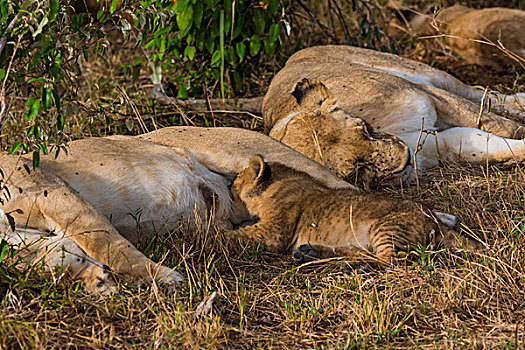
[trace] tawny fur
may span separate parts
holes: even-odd
[[[355,117],[337,106],[337,102],[329,90],[320,82],[305,79],[296,84],[287,98],[282,98],[276,108],[282,118],[277,121],[269,131],[269,135],[291,147],[295,150],[324,165],[338,176],[367,188],[398,177],[411,170],[409,166],[411,161],[409,147],[401,140],[395,136],[383,133],[375,132],[361,119]]]
[[[195,227],[199,223],[205,224],[209,210],[213,211],[216,225],[226,229],[250,217],[243,206],[232,206],[228,187],[233,179],[248,163],[250,156],[261,152],[270,159],[288,164],[311,174],[330,187],[343,188],[351,186],[317,163],[264,135],[246,130],[231,128],[211,128],[172,127],[136,137],[120,136],[87,139],[71,142],[68,146],[68,154],[62,153],[56,160],[49,156],[42,157],[39,167],[33,170],[30,157],[0,154],[0,166],[4,175],[2,179],[8,191],[3,190],[0,205],[0,230],[10,241],[27,250],[34,260],[43,260],[51,271],[63,262],[64,268],[87,281],[87,289],[102,292],[112,289],[108,276],[100,266],[107,265],[116,272],[136,281],[156,280],[169,283],[180,281],[183,277],[169,268],[154,263],[136,249],[133,243],[151,238],[153,234],[163,234],[183,226]],[[8,224],[7,213],[15,218],[16,225],[14,233]]]
[[[254,156],[250,161],[250,166],[241,172],[232,184],[232,194],[235,200],[242,200],[251,214],[259,218],[259,223],[227,233],[232,237],[253,241],[262,241],[268,250],[279,252],[294,250],[307,243],[315,248],[325,247],[319,252],[325,254],[328,250],[337,255],[355,256],[360,252],[368,251],[370,247],[376,256],[384,261],[392,257],[395,252],[420,245],[425,247],[431,244],[443,244],[447,246],[466,244],[468,240],[457,237],[457,233],[436,218],[432,212],[423,206],[410,201],[393,200],[382,195],[367,193],[353,189],[331,189],[306,174],[278,163],[266,163],[261,156]]]
[[[420,169],[436,166],[442,159],[451,159],[482,163],[488,161],[525,161],[525,142],[519,139],[525,135],[523,126],[506,118],[482,109],[481,100],[490,101],[494,111],[508,111],[524,116],[525,94],[510,95],[488,94],[484,97],[484,92],[462,83],[448,74],[421,63],[385,53],[347,46],[320,46],[302,50],[294,54],[272,81],[263,103],[263,112],[266,130],[272,134],[275,127],[289,116],[290,111],[297,109],[295,99],[290,93],[296,84],[305,78],[323,83],[336,100],[338,108],[367,122],[374,130],[398,136],[409,146],[413,155],[417,150],[416,165]],[[343,147],[349,140],[340,140],[332,148]],[[346,135],[347,127],[340,127],[340,135]],[[323,122],[329,130],[332,123]],[[279,130],[284,130],[281,124]]]
[[[417,15],[409,22],[409,30],[416,36],[426,36],[444,34],[447,42],[454,53],[469,63],[488,67],[494,70],[502,71],[513,65],[516,66],[525,65],[525,11],[521,10],[497,7],[481,9],[474,9],[459,5],[455,5],[438,11],[436,15]],[[502,49],[509,50],[509,55]]]

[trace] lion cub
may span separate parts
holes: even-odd
[[[250,159],[249,166],[240,173],[234,181],[231,189],[234,200],[244,202],[250,214],[259,217],[259,222],[228,233],[234,237],[252,241],[263,238],[266,248],[271,251],[284,252],[290,250],[304,252],[306,247],[319,257],[340,256],[355,256],[370,250],[381,261],[389,261],[396,251],[420,245],[425,246],[432,243],[451,247],[467,243],[468,239],[460,239],[452,228],[455,223],[455,216],[434,212],[412,201],[391,199],[379,194],[367,193],[354,189],[331,189],[304,173],[274,162],[266,163],[261,156],[257,155]]]

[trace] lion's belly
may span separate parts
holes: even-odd
[[[324,81],[328,89],[333,92],[339,103],[339,106],[357,117],[366,121],[377,131],[384,132],[398,136],[407,132],[420,131],[424,121],[423,130],[435,130],[437,119],[436,110],[429,96],[411,82],[395,76],[381,79],[377,71],[363,70],[358,70],[352,78],[348,75],[333,78],[327,77]]]
[[[208,188],[207,193],[216,195],[222,207],[217,209],[218,216],[226,216],[229,212],[229,196],[228,181],[221,176],[212,172],[183,153],[161,148],[163,149],[150,149],[144,154],[98,156],[96,160],[81,162],[75,161],[62,163],[44,164],[49,167],[101,213],[106,216],[117,230],[133,242],[156,233],[161,234],[179,228],[181,224],[195,223],[195,215],[204,216],[207,210],[206,200],[203,196],[203,188]]]

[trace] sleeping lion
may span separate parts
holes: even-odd
[[[285,66],[272,80],[262,106],[265,128],[269,135],[296,149],[296,138],[288,135],[302,130],[303,137],[310,139],[309,148],[317,148],[322,158],[323,144],[330,144],[331,148],[344,147],[343,136],[353,133],[354,126],[346,127],[339,122],[339,140],[330,137],[323,139],[310,128],[311,118],[305,118],[311,109],[302,106],[303,95],[310,92],[308,100],[316,102],[322,111],[325,101],[336,100],[329,103],[331,111],[343,111],[352,115],[356,120],[354,124],[364,121],[375,131],[397,136],[407,144],[412,153],[415,167],[422,169],[436,166],[442,159],[462,160],[475,163],[492,162],[525,161],[525,130],[522,125],[492,112],[506,113],[511,112],[525,118],[525,94],[506,95],[485,93],[463,83],[446,73],[424,64],[390,54],[348,46],[320,46],[303,49],[291,56]],[[317,120],[321,128],[331,129],[341,118],[334,113]],[[492,111],[486,109],[490,104]]]
[[[321,257],[340,256],[359,257],[371,250],[380,263],[388,263],[396,251],[422,246],[426,247],[430,244],[448,247],[475,246],[475,242],[460,237],[454,229],[455,217],[430,210],[414,202],[406,200],[402,201],[387,198],[383,195],[358,191],[353,188],[337,189],[329,188],[305,173],[275,162],[265,162],[263,156],[257,155],[250,159],[249,166],[239,174],[234,181],[231,189],[233,198],[244,202],[250,214],[259,218],[259,222],[228,233],[228,235],[251,242],[262,240],[267,250],[284,253],[291,250],[300,255]]]
[[[469,63],[487,67],[497,71],[502,71],[512,66],[525,65],[525,15],[525,11],[516,9],[498,7],[475,9],[459,5],[455,5],[439,10],[435,16],[418,14],[412,17],[408,25],[408,32],[420,37],[444,34],[447,43],[454,53]]]

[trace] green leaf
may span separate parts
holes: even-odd
[[[33,152],[33,157],[32,161],[33,169],[37,168],[39,166],[40,158],[40,152],[37,150]]]
[[[96,15],[97,21],[102,22],[104,22],[104,12],[102,10],[98,10]]]
[[[242,24],[241,22],[236,20],[234,24],[234,27],[232,32],[231,39],[232,40],[236,39],[239,35],[240,34],[241,34],[243,29]]]
[[[167,42],[165,37],[162,37],[161,41],[160,42],[160,46],[158,52],[159,59],[161,60],[163,59],[166,48],[166,44]]]
[[[261,48],[261,41],[259,36],[255,35],[254,34],[251,38],[250,43],[250,55],[253,56],[257,55]]]
[[[55,83],[53,83],[53,87],[52,92],[55,103],[55,105],[57,109],[57,111],[60,111],[61,104],[59,95],[58,94],[57,87]]]
[[[55,58],[53,63],[49,69],[49,70],[54,77],[56,78],[60,78],[61,71],[60,67],[61,67],[62,60],[61,59],[61,55],[59,52]]]
[[[241,42],[238,42],[235,47],[237,55],[238,55],[241,61],[244,59],[245,55],[246,47],[245,49],[245,44]]]
[[[59,9],[59,4],[58,0],[50,0],[49,6],[49,10],[47,15],[49,22],[51,22],[55,20]]]
[[[270,26],[269,35],[269,39],[272,44],[274,44],[277,40],[279,36],[280,30],[279,24],[273,24]]]
[[[63,130],[65,122],[64,118],[62,114],[58,114],[57,117],[57,129],[59,130]]]
[[[193,20],[194,18],[195,27],[198,29],[200,29],[203,17],[204,9],[203,1],[202,0],[198,0],[195,4],[194,11]]]
[[[238,71],[236,70],[234,71],[233,72],[233,78],[236,85],[237,89],[241,91],[242,89],[242,82],[241,77]]]
[[[231,28],[232,20],[232,0],[223,0],[224,18],[224,23],[223,30],[224,28],[224,33],[229,33]]]
[[[2,262],[6,257],[8,255],[9,249],[10,248],[8,243],[6,240],[2,239],[2,240],[0,243],[0,262]]]
[[[280,2],[279,0],[270,0],[269,6],[269,10],[271,14],[275,14],[279,8]]]
[[[112,14],[116,11],[117,7],[117,0],[112,0],[109,7],[109,12]]]
[[[43,143],[39,145],[39,147],[43,154],[46,155],[49,153],[47,147],[44,143]]]
[[[27,104],[29,108],[28,107],[28,112],[24,118],[27,122],[35,118],[38,114],[40,107],[40,100],[37,99],[33,97],[29,99],[28,98]]]
[[[17,152],[21,145],[21,142],[18,141],[13,144],[13,145],[10,149],[8,153],[11,154],[15,154],[13,153]]]
[[[268,56],[273,56],[275,52],[275,43],[273,42],[271,42],[270,37],[266,37],[265,41],[264,42],[265,50],[265,54]]]
[[[211,66],[214,67],[218,67],[221,61],[221,54],[220,50],[218,50],[214,52],[211,59]]]
[[[45,80],[45,78],[41,77],[37,78],[33,78],[28,80],[27,83],[40,82],[44,82]]]
[[[175,0],[175,5],[174,9],[176,14],[180,14],[181,13],[186,9],[189,4],[189,0],[177,0],[176,2]]]
[[[187,92],[186,86],[185,85],[181,85],[178,90],[177,97],[177,98],[181,99],[185,99],[189,98],[189,96]]]
[[[265,24],[264,13],[259,9],[254,9],[253,14],[253,22],[255,26],[255,30],[256,34],[260,35],[263,34],[265,28]]]
[[[193,46],[187,46],[184,51],[184,56],[188,58],[190,61],[194,59],[195,55],[195,47]]]
[[[51,88],[46,87],[46,88],[43,89],[43,94],[42,99],[43,109],[46,110],[51,106],[51,101],[52,95],[53,93]]]
[[[210,37],[206,37],[205,40],[205,46],[208,52],[211,54],[214,52],[215,46],[215,41]]]
[[[193,21],[193,6],[189,4],[188,5],[182,12],[178,14],[176,19],[179,30],[179,37],[182,38],[188,34],[188,33],[191,28]]]
[[[28,129],[27,134],[27,136],[33,136],[34,139],[38,139],[39,137],[39,127],[37,126],[32,126]]]
[[[206,0],[207,6],[208,9],[212,9],[218,5],[218,3],[222,0]]]
[[[235,59],[236,55],[236,51],[234,47],[232,46],[228,46],[225,51],[225,61],[228,63],[233,63],[233,62]]]

